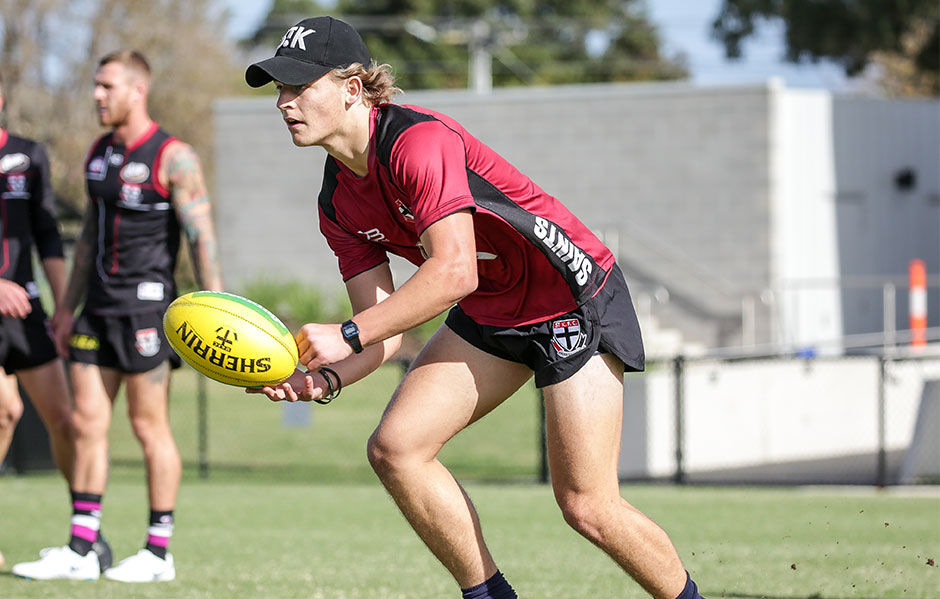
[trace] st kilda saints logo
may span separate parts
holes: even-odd
[[[398,211],[405,220],[409,222],[414,222],[414,215],[410,208],[403,203],[401,199],[396,199],[395,202]]]
[[[159,352],[160,346],[160,340],[158,332],[156,328],[146,328],[135,331],[135,346],[140,355],[144,357],[153,357]]]
[[[197,333],[195,329],[188,321],[184,321],[175,331],[180,343],[189,348],[196,357],[216,367],[239,373],[263,373],[269,371],[271,367],[271,357],[244,357],[233,354],[238,337],[236,332],[226,327],[219,327],[214,330],[215,336],[210,342]]]
[[[580,321],[576,318],[556,320],[552,322],[552,338],[551,343],[559,357],[566,358],[584,349],[586,345],[587,338],[585,333],[581,327]]]

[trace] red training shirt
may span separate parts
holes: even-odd
[[[615,256],[564,206],[448,116],[418,106],[385,104],[372,108],[367,176],[359,177],[340,162],[328,156],[319,201],[320,229],[337,257],[344,281],[388,261],[388,253],[396,254],[419,266],[424,260],[419,236],[431,223],[461,210],[473,210],[479,288],[459,302],[463,311],[480,325],[519,326],[540,322],[570,312],[601,289]]]

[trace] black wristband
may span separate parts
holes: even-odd
[[[327,395],[319,399],[314,399],[315,402],[325,405],[329,403],[334,399],[339,396],[342,388],[342,382],[338,374],[333,370],[327,367],[322,367],[318,370],[323,377],[327,384],[329,391]],[[330,375],[335,378],[335,382],[331,380]]]

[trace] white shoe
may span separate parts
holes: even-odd
[[[12,571],[14,575],[29,579],[41,580],[60,579],[83,580],[95,580],[99,578],[100,569],[97,555],[91,551],[83,557],[66,546],[45,549],[40,553],[41,557],[38,561],[20,563],[13,566]]]
[[[175,579],[175,568],[172,554],[167,553],[165,561],[146,549],[140,549],[137,554],[124,559],[118,564],[106,570],[103,575],[110,580],[125,582],[141,582],[170,581]]]

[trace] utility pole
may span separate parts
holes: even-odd
[[[492,90],[492,59],[491,46],[492,42],[490,25],[482,19],[478,19],[470,26],[470,38],[468,44],[470,54],[469,75],[469,88],[478,94],[489,94]]]

